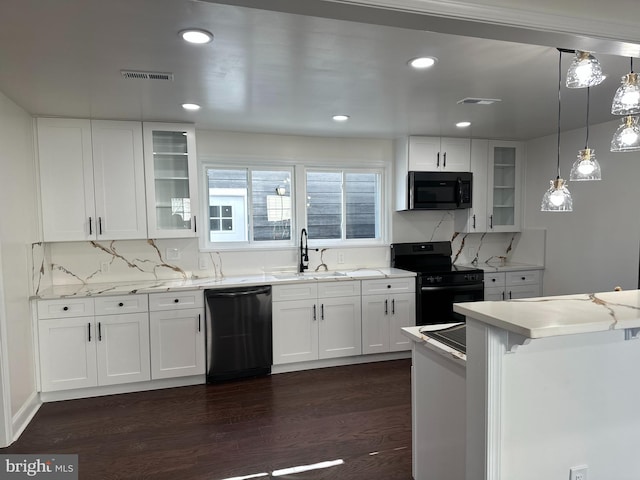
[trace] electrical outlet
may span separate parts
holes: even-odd
[[[586,465],[581,465],[579,466],[571,467],[570,470],[570,480],[588,480],[587,478],[587,474],[588,466]]]
[[[166,250],[166,259],[169,260],[178,260],[182,257],[181,256],[179,248],[175,248],[169,247]]]
[[[199,269],[202,270],[207,270],[208,266],[207,258],[203,255],[202,254],[199,258]]]
[[[338,255],[337,263],[340,264],[344,264],[345,262],[344,254],[343,252],[339,252]]]

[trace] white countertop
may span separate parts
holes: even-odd
[[[52,299],[106,295],[115,295],[149,293],[157,293],[186,290],[219,288],[243,286],[286,284],[308,281],[345,281],[415,276],[416,273],[395,268],[383,267],[381,268],[366,268],[333,272],[306,272],[302,275],[294,273],[269,273],[254,275],[231,276],[222,278],[209,277],[205,278],[177,279],[85,284],[59,285],[44,289],[31,299]]]
[[[640,328],[640,290],[635,290],[533,298],[504,301],[470,302],[454,304],[454,311],[483,322],[529,338],[538,338],[630,328]]]
[[[481,269],[487,272],[508,272],[512,271],[533,270],[544,270],[545,266],[541,265],[518,263],[509,262],[505,264],[501,264],[497,262],[495,263],[488,263],[466,264],[464,266]]]
[[[450,327],[459,324],[455,323],[449,323],[447,324],[429,325],[409,327],[403,327],[402,330],[403,335],[409,338],[413,341],[419,344],[423,344],[425,348],[427,348],[446,357],[451,359],[461,365],[466,366],[466,355],[436,340],[429,337],[427,332],[426,335],[420,332],[420,330],[436,330]]]

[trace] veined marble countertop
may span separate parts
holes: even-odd
[[[520,263],[507,262],[506,264],[502,265],[498,262],[494,263],[487,263],[469,264],[465,264],[464,266],[482,269],[486,272],[507,272],[511,271],[532,270],[544,270],[545,267],[541,265],[537,265]]]
[[[538,338],[630,328],[640,328],[640,290],[631,290],[627,291],[612,291],[599,293],[531,298],[505,301],[468,302],[454,304],[454,311],[477,320],[529,338]]]
[[[333,272],[306,272],[302,274],[284,272],[249,275],[230,276],[221,278],[214,277],[123,282],[55,285],[40,292],[31,299],[52,299],[106,295],[114,295],[169,292],[174,291],[231,287],[296,283],[303,281],[344,281],[416,276],[415,272],[386,267],[379,268],[366,268]]]

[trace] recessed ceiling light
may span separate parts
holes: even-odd
[[[186,103],[182,104],[182,106],[185,110],[192,111],[196,111],[200,109],[201,108],[200,105],[191,103]]]
[[[465,128],[470,126],[471,124],[471,122],[467,121],[462,121],[457,123],[456,122],[456,127],[461,128]]]
[[[187,29],[179,32],[180,36],[186,41],[190,43],[197,44],[203,44],[210,43],[213,39],[213,34],[205,30],[199,29]]]
[[[335,115],[332,117],[334,121],[339,122],[345,122],[345,121],[349,120],[350,117],[347,115]]]
[[[424,69],[432,67],[437,61],[437,58],[433,57],[420,57],[412,59],[408,62],[410,66],[416,69]]]

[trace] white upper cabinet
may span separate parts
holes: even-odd
[[[142,139],[142,125],[137,122],[91,120],[92,131],[93,165],[95,192],[95,208],[98,221],[97,232],[97,239],[137,239],[146,238],[147,229],[146,216],[144,173],[144,163]]]
[[[58,241],[107,240],[146,238],[145,202],[144,195],[144,172],[141,125],[137,122],[95,121],[76,119],[37,118],[37,129],[44,241]]]
[[[96,239],[92,152],[91,141],[91,125],[89,120],[37,118],[37,133],[40,175],[40,183],[43,225],[44,241],[66,241]]]
[[[480,140],[473,139],[471,153],[471,169],[473,176],[472,209],[455,211],[455,231],[466,233],[483,232],[516,232],[521,230],[521,196],[523,147],[521,143],[515,142]]]
[[[470,140],[461,138],[447,138],[413,136],[409,138],[408,161],[408,171],[469,171],[470,167]]]
[[[195,214],[198,208],[197,197],[197,184],[195,130],[192,125],[155,123],[143,123],[147,208],[148,238],[168,238],[195,237],[197,233],[197,220]]]

